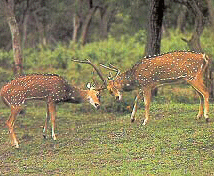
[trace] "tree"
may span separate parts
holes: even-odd
[[[14,0],[3,0],[4,12],[6,19],[11,31],[12,41],[14,57],[14,74],[22,74],[23,69],[22,56],[21,40],[20,36],[19,29],[14,12]]]
[[[47,44],[46,31],[47,20],[46,17],[46,13],[47,9],[46,4],[47,3],[46,0],[41,0],[39,3],[38,7],[37,8],[33,13],[34,18],[36,22],[37,29],[39,36],[39,43],[43,45],[44,46],[48,45]],[[39,12],[39,16],[38,14]]]
[[[89,27],[91,23],[92,18],[94,14],[98,7],[99,6],[95,6],[94,7],[93,2],[92,0],[88,0],[88,6],[89,8],[87,14],[83,23],[82,31],[81,36],[81,44],[84,45],[86,44],[87,38]]]
[[[150,0],[149,9],[148,19],[147,36],[147,42],[145,51],[146,55],[153,55],[160,54],[160,50],[162,30],[163,15],[164,9],[164,0]]]
[[[199,52],[202,52],[203,50],[200,43],[200,38],[203,32],[204,22],[203,18],[203,14],[198,6],[198,3],[195,2],[195,0],[190,0],[183,3],[190,9],[190,11],[194,14],[195,18],[195,25],[194,30],[192,36],[190,40],[182,39],[183,41],[187,42],[188,45],[191,50]]]
[[[213,1],[211,0],[205,0],[207,4],[209,15],[209,20],[212,27],[214,27],[214,10]]]
[[[82,6],[83,0],[75,0],[75,7],[74,11],[75,11],[73,15],[73,33],[72,40],[75,44],[77,41],[78,33],[80,26],[81,28],[82,22]]]
[[[118,10],[117,6],[118,6],[117,2],[110,2],[105,0],[100,2],[99,3],[99,35],[100,33],[99,37],[102,41],[103,40],[108,38],[108,34],[110,29],[112,20],[114,19],[116,14],[117,14]]]
[[[104,6],[99,8],[100,14],[100,36],[102,39],[106,39],[108,35],[108,20],[107,22],[108,14],[108,5],[104,5]]]
[[[200,43],[200,38],[203,32],[205,22],[205,18],[208,14],[208,7],[206,3],[206,1],[194,0],[174,0],[174,2],[182,4],[186,6],[189,11],[193,14],[194,18],[194,27],[192,35],[190,39],[188,40],[184,38],[181,39],[184,41],[185,41],[191,50],[199,52],[203,52],[203,50]]]
[[[90,40],[89,36],[88,38],[88,33],[96,33],[96,38],[103,39],[107,39],[111,21],[113,19],[116,14],[117,10],[117,5],[116,7],[117,2],[109,0],[76,0],[75,3],[75,8],[73,18],[73,35],[72,39],[74,43],[78,42],[79,41],[84,46],[86,42]],[[98,12],[100,13],[95,13]]]
[[[76,0],[75,3],[75,12],[73,16],[73,42],[76,43],[77,41],[78,34],[79,32],[77,31],[81,30],[80,41],[81,45],[85,45],[87,40],[87,36],[89,31],[89,27],[91,23],[92,19],[92,18],[98,7],[93,5],[93,0],[86,0],[86,4],[83,3],[83,0]],[[87,10],[85,14],[83,14],[83,11],[86,6],[87,8]]]

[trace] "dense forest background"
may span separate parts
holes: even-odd
[[[71,42],[84,44],[104,40],[110,36],[118,40],[124,37],[135,36],[143,43],[145,43],[147,25],[149,21],[148,15],[149,13],[149,0],[69,0],[15,0],[13,7],[21,35],[22,44],[23,48],[30,48],[37,47],[39,45],[56,47],[59,43],[67,45],[71,44]],[[183,33],[190,32],[195,28],[195,20],[198,14],[194,14],[195,13],[188,4],[195,3],[199,9],[203,16],[203,24],[207,27],[213,23],[213,0],[164,0],[164,5],[162,9],[164,14],[163,19],[162,31],[166,37],[170,35],[169,29],[178,30]],[[0,17],[0,48],[7,51],[11,49],[12,45],[10,30],[7,21],[4,10],[4,5],[1,5]]]
[[[22,50],[20,55],[23,66],[23,73],[56,73],[66,77],[71,82],[84,83],[92,78],[91,74],[92,68],[87,65],[76,64],[70,59],[85,59],[89,58],[96,64],[102,63],[105,64],[111,63],[118,67],[123,71],[131,66],[146,55],[150,55],[178,50],[193,50],[199,52],[204,52],[212,58],[214,54],[214,36],[213,32],[214,16],[214,0],[113,0],[9,0],[1,0],[0,10],[0,82],[5,82],[13,77],[14,68],[20,65],[16,63],[14,52],[14,31],[10,31],[15,21],[19,32],[20,44]],[[101,69],[107,77],[108,71]],[[159,30],[155,25],[159,25]]]

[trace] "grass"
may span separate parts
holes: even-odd
[[[29,105],[24,116],[19,115],[15,125],[17,137],[19,138],[20,145],[20,149],[15,149],[11,147],[7,129],[5,123],[9,115],[9,109],[0,104],[0,131],[1,135],[0,140],[1,145],[0,152],[0,175],[94,175],[214,175],[214,169],[213,161],[214,155],[214,128],[213,119],[208,125],[204,119],[196,121],[195,119],[198,109],[198,104],[165,104],[153,103],[151,107],[151,120],[147,126],[142,126],[142,117],[145,110],[139,109],[137,116],[138,120],[134,123],[130,123],[130,114],[112,113],[107,113],[93,110],[89,113],[76,111],[73,107],[77,107],[77,105],[65,104],[58,106],[58,116],[56,120],[57,128],[57,140],[53,141],[50,137],[50,127],[48,139],[44,140],[42,136],[42,131],[45,118],[45,104],[39,105]],[[213,106],[211,103],[210,112],[210,117],[213,118]]]

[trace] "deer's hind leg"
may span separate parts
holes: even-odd
[[[149,119],[149,113],[151,101],[151,89],[148,88],[144,90],[144,97],[145,111],[145,119],[143,125],[147,125],[145,124],[148,123]]]
[[[19,148],[19,146],[16,136],[14,132],[14,126],[16,118],[19,113],[22,109],[22,107],[18,105],[19,106],[15,106],[11,105],[11,113],[8,120],[6,121],[6,125],[8,126],[10,138],[11,138],[11,142],[12,146],[15,146],[15,148]]]
[[[204,98],[202,94],[196,89],[195,89],[199,97],[200,102],[198,116],[197,114],[197,119],[201,119],[203,116],[204,106],[203,108],[204,104]]]
[[[209,110],[209,93],[207,87],[204,85],[203,80],[204,79],[196,79],[198,80],[194,80],[189,82],[195,89],[198,92],[200,100],[199,111],[197,117],[197,118],[201,118],[203,115],[203,110],[204,112],[204,116],[206,120],[206,122],[209,122],[209,116],[208,118]],[[204,105],[204,109],[203,107]]]

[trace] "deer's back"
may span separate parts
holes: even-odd
[[[41,74],[31,74],[33,75],[29,75],[21,76],[13,80],[2,87],[1,91],[1,95],[4,100],[5,101],[10,105],[15,105],[24,103],[26,100],[31,99],[39,99],[49,101],[47,100],[56,101],[61,101],[65,99],[68,94],[71,88],[68,84],[66,80],[65,80],[61,77],[57,75],[53,75],[49,74],[45,75]]]
[[[139,63],[134,66],[131,71],[132,71],[132,76],[134,76],[135,80],[138,80],[139,84],[144,86],[150,84],[154,83],[171,81],[176,80],[183,79],[190,80],[195,78],[197,74],[202,73],[204,70],[205,65],[206,67],[206,59],[203,54],[190,52],[173,52],[150,58],[146,58],[144,59]]]

